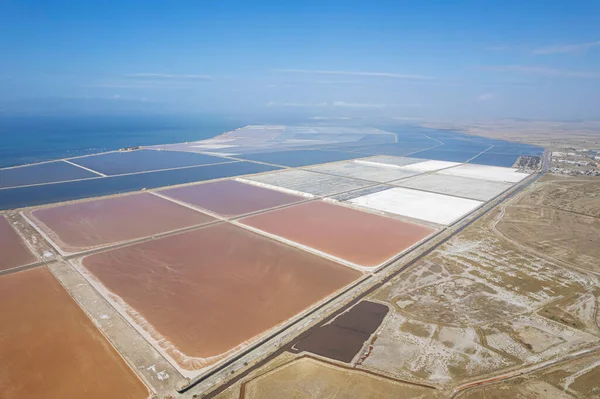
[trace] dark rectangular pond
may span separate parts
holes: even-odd
[[[277,170],[279,168],[271,166],[246,162],[237,162],[224,164],[210,165],[188,168],[129,175],[50,184],[45,185],[24,187],[0,190],[0,210],[38,205],[134,191],[187,183]]]
[[[340,315],[330,323],[314,327],[304,334],[291,346],[292,350],[299,352],[306,351],[335,360],[349,363],[361,349],[370,336],[376,331],[389,311],[388,307],[382,304],[366,301],[362,301],[346,312]]]
[[[34,165],[5,169],[0,169],[0,188],[23,186],[27,185],[38,184],[98,177],[98,175],[81,168],[62,161],[56,161]]]
[[[175,168],[230,162],[231,160],[214,156],[189,152],[146,150],[137,150],[139,151],[119,152],[115,152],[72,159],[71,162],[75,163],[107,175],[115,175]]]

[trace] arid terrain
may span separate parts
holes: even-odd
[[[565,147],[587,148],[600,146],[600,121],[548,121],[504,119],[487,121],[446,123],[442,124],[436,123],[429,123],[425,126],[433,128],[453,129],[477,136],[533,144],[548,148]]]

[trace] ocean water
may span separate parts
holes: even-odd
[[[228,118],[211,117],[135,116],[95,116],[49,117],[31,116],[33,117],[0,117],[0,167],[14,166],[54,159],[83,155],[138,145],[151,145],[201,140],[209,138],[244,125],[246,123]]]

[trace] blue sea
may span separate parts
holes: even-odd
[[[70,157],[140,145],[150,145],[191,141],[206,139],[245,125],[245,122],[225,117],[217,117],[211,116],[201,117],[151,116],[84,116],[62,117],[20,116],[18,117],[0,117],[0,167],[14,166],[60,158]]]

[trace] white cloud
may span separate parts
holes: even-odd
[[[477,98],[478,101],[487,101],[491,100],[495,98],[495,95],[492,93],[481,93]]]
[[[542,76],[553,77],[586,78],[596,78],[600,77],[599,73],[579,71],[564,70],[546,67],[527,66],[519,65],[512,65],[508,66],[489,66],[477,67],[477,69],[498,72],[509,72],[526,74]]]
[[[135,73],[127,75],[128,77],[133,78],[158,79],[177,79],[194,80],[198,79],[199,80],[209,80],[214,78],[208,75],[188,74],[174,74],[152,73]]]
[[[384,104],[362,103],[352,103],[341,101],[335,101],[331,103],[331,106],[336,107],[346,107],[367,108],[382,108],[390,106],[389,104]]]
[[[398,116],[396,117],[390,117],[390,119],[404,121],[413,121],[422,120],[422,118],[412,117],[404,117]]]
[[[83,87],[90,88],[96,88],[119,89],[145,89],[154,88],[157,86],[149,83],[143,82],[141,83],[135,83],[131,84],[125,83],[120,83],[94,84],[86,85]]]
[[[569,53],[584,52],[593,48],[600,46],[600,41],[596,41],[594,42],[590,42],[577,44],[565,45],[558,45],[538,48],[533,50],[532,53],[538,55],[543,55],[565,53]]]
[[[308,83],[312,83],[322,85],[359,85],[363,84],[363,82],[358,80],[317,80],[313,81],[306,82]]]
[[[314,120],[350,120],[354,118],[350,117],[336,117],[318,116],[314,116],[316,117],[311,117],[307,119]],[[357,119],[359,118],[355,118],[353,119]]]
[[[397,104],[375,103],[359,103],[340,101],[327,102],[311,103],[301,103],[289,102],[279,103],[271,101],[265,105],[271,107],[275,106],[296,107],[336,107],[359,108],[379,108],[402,107],[420,107],[420,104],[413,104],[405,105]]]
[[[320,103],[300,103],[290,102],[278,103],[273,101],[269,101],[266,105],[270,107],[276,106],[293,107],[324,107],[328,106],[328,103],[324,102]]]
[[[290,102],[286,102],[281,105],[288,107],[325,107],[329,105],[329,104],[325,102],[317,103],[298,103]]]
[[[208,79],[173,79],[144,77],[133,78],[126,79],[102,81],[84,85],[82,87],[98,89],[140,89],[183,88],[193,87],[199,84],[207,84],[215,81]]]
[[[382,72],[360,72],[352,71],[330,70],[317,70],[295,69],[275,69],[274,72],[297,73],[307,74],[328,75],[357,76],[368,77],[379,77],[392,78],[403,79],[426,80],[430,80],[435,78],[421,75],[409,74],[405,74]]]

